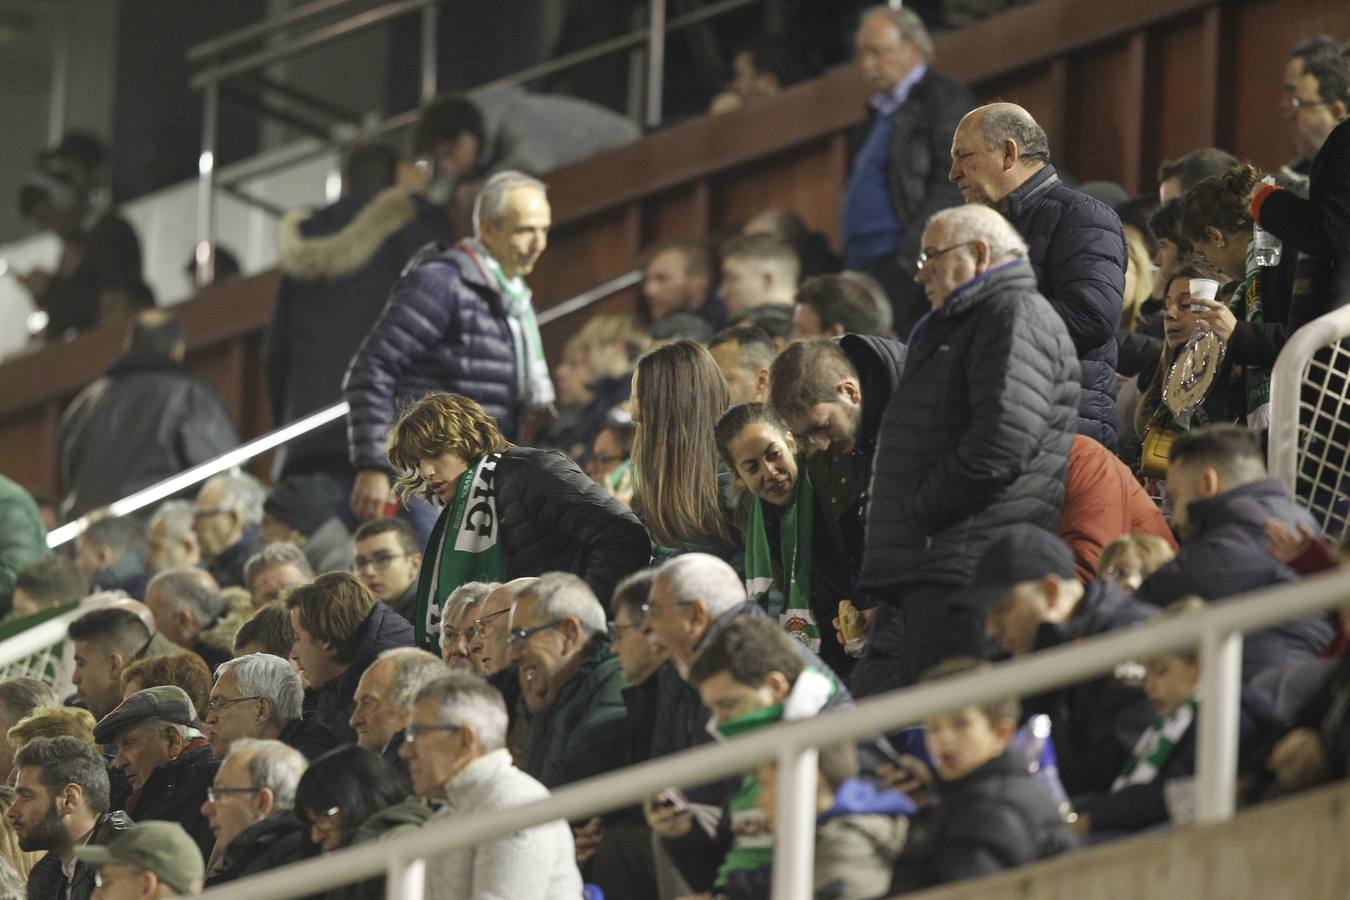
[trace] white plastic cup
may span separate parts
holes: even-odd
[[[1216,299],[1219,284],[1218,280],[1206,278],[1189,278],[1189,290],[1191,300],[1207,300],[1212,301]],[[1189,308],[1193,312],[1206,311],[1208,307],[1196,305]]]

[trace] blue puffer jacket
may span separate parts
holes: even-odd
[[[1047,165],[1006,198],[1006,215],[1029,244],[1029,261],[1035,271],[1038,289],[1064,321],[1077,352],[1081,368],[1078,432],[1116,449],[1116,331],[1122,314],[1126,252],[1119,216],[1105,204],[1063,184],[1053,166]]]
[[[402,406],[432,391],[449,391],[474,399],[496,420],[505,438],[515,441],[524,414],[517,384],[515,351],[508,320],[499,294],[467,252],[435,243],[418,252],[394,288],[388,304],[352,359],[343,387],[351,409],[348,422],[350,456],[354,469],[389,471],[383,443]]]

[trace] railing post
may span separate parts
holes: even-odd
[[[787,747],[780,752],[777,762],[776,791],[777,810],[775,824],[772,893],[773,900],[810,900],[813,896],[813,866],[816,812],[818,752],[813,746],[803,750]]]
[[[421,18],[421,77],[420,92],[422,104],[426,104],[436,96],[438,79],[438,50],[437,43],[439,12],[438,3],[432,3],[423,8]]]
[[[421,858],[406,860],[395,856],[390,861],[387,879],[386,900],[422,900],[425,888],[426,860]]]
[[[665,0],[650,0],[648,21],[646,125],[651,129],[660,126],[663,117],[664,59],[666,32],[666,7]]]
[[[198,192],[196,261],[195,284],[200,288],[214,281],[215,206],[215,181],[219,91],[220,85],[217,80],[204,85],[203,100],[202,149],[199,159],[199,181]]]
[[[1242,635],[1237,633],[1221,633],[1210,628],[1203,633],[1200,646],[1201,686],[1199,713],[1196,780],[1196,823],[1203,824],[1225,821],[1234,815],[1237,769],[1239,717],[1241,687]]]

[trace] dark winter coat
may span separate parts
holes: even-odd
[[[353,357],[342,388],[350,406],[348,434],[351,465],[358,470],[389,470],[383,444],[401,406],[432,391],[449,391],[474,399],[496,422],[508,441],[517,438],[524,411],[517,382],[517,364],[512,334],[499,291],[465,250],[434,244],[418,253],[394,288],[386,306]]]
[[[35,501],[30,493],[16,482],[0,474],[0,613],[7,615],[11,611],[13,590],[18,573],[26,567],[51,555],[46,540],[46,529]]]
[[[1029,243],[1028,259],[1034,269],[1039,289],[1066,325],[1081,364],[1081,391],[1078,430],[1114,450],[1116,446],[1115,373],[1117,358],[1116,332],[1122,315],[1126,252],[1122,227],[1118,216],[1109,206],[1063,184],[1053,166],[1047,165],[1004,199],[1005,215]]]
[[[311,762],[322,754],[339,746],[341,742],[323,722],[313,717],[312,713],[308,713],[304,717],[286,722],[276,739],[300,752]]]
[[[869,590],[919,582],[964,586],[986,546],[1002,526],[1028,522],[1054,532],[1060,519],[1069,451],[1076,425],[1078,364],[1071,341],[1054,309],[1037,292],[1032,268],[1020,259],[992,269],[954,291],[942,307],[921,321],[910,340],[903,374],[881,423],[871,478],[862,582]]]
[[[627,746],[626,708],[623,701],[624,682],[618,658],[610,653],[607,638],[599,634],[591,639],[579,667],[562,687],[550,707],[529,714],[520,768],[550,789],[616,770],[626,764]]]
[[[310,826],[288,810],[276,813],[246,828],[238,834],[225,850],[213,873],[205,880],[207,888],[309,858],[317,852],[309,837]]]
[[[256,527],[251,527],[246,529],[238,541],[221,552],[216,559],[209,561],[206,565],[207,570],[221,588],[234,587],[246,588],[245,569],[248,560],[264,548]]]
[[[63,497],[62,514],[70,520],[224,453],[241,442],[219,392],[170,357],[147,353],[130,353],[117,361],[101,378],[81,391],[62,414],[58,440]]]
[[[135,287],[143,283],[142,251],[136,233],[128,221],[115,211],[108,211],[101,216],[88,233],[71,243],[62,245],[62,253],[49,287],[36,302],[50,317],[44,334],[58,342],[70,328],[81,331],[97,327],[101,320],[101,300],[105,291],[117,291]],[[73,260],[75,264],[67,270],[67,260]]]
[[[214,757],[211,746],[202,739],[188,742],[186,750],[175,759],[155,769],[145,783],[129,800],[127,812],[138,822],[160,820],[178,823],[196,843],[204,860],[210,857],[215,838],[209,821],[201,810],[220,764]]]
[[[95,888],[94,877],[98,867],[82,862],[76,863],[69,893],[65,889],[66,881],[61,862],[54,854],[48,853],[34,865],[29,875],[27,885],[27,900],[89,900]],[[103,814],[98,819],[87,843],[91,845],[105,845],[122,832],[133,826],[133,821],[126,813],[119,810]]]
[[[354,694],[361,677],[368,666],[385,650],[414,645],[414,635],[412,626],[383,603],[377,602],[360,627],[355,642],[355,652],[343,673],[317,690],[311,715],[336,736],[340,743],[354,743],[357,737],[348,722],[355,708]]]

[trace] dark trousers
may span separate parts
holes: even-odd
[[[866,653],[855,668],[850,683],[851,693],[860,698],[912,685],[928,670],[943,660],[958,656],[979,656],[982,640],[982,619],[968,610],[951,606],[948,601],[958,588],[945,584],[922,583],[905,585],[875,592],[883,602],[879,604],[873,631]]]

